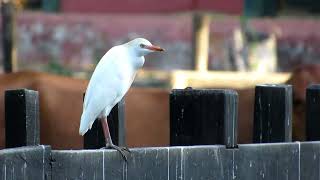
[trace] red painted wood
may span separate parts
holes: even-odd
[[[61,0],[61,10],[65,12],[84,12],[107,13],[142,13],[157,12],[161,13],[165,12],[186,11],[191,9],[191,0],[169,0],[165,1],[149,0],[123,0],[119,1],[111,0],[89,0],[91,1],[85,0]]]
[[[216,12],[232,14],[242,14],[242,12],[244,5],[244,0],[198,0],[198,3],[196,8],[202,10],[214,11]]]
[[[225,1],[217,0],[164,0],[160,1],[156,0],[123,0],[119,1],[111,0],[61,0],[61,10],[64,12],[71,12],[94,13],[158,13],[177,12],[181,11],[202,10],[214,11],[224,13],[241,14],[243,7],[243,0],[223,0]]]

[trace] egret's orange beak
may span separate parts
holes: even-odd
[[[150,45],[151,46],[145,45],[145,47],[143,48],[148,49],[154,51],[164,51],[164,49],[158,46]]]

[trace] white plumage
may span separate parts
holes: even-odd
[[[96,67],[89,82],[85,95],[79,131],[79,135],[84,135],[91,127],[95,119],[98,118],[107,117],[112,109],[124,96],[130,87],[135,77],[137,70],[143,66],[145,60],[143,55],[156,51],[164,51],[160,47],[154,46],[147,40],[142,38],[137,38],[127,43],[111,48],[102,58]]]

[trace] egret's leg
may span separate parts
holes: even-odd
[[[122,156],[125,160],[126,161],[127,161],[127,157],[124,151],[131,152],[125,147],[119,147],[113,144],[110,133],[108,125],[107,118],[103,118],[102,120],[101,118],[102,128],[103,126],[103,131],[106,143],[106,148],[114,149],[120,152]]]

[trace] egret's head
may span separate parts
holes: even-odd
[[[155,46],[153,45],[147,40],[143,38],[137,38],[127,43],[128,46],[139,56],[144,56],[150,53],[159,51],[163,51],[165,50],[159,47],[160,46]]]

